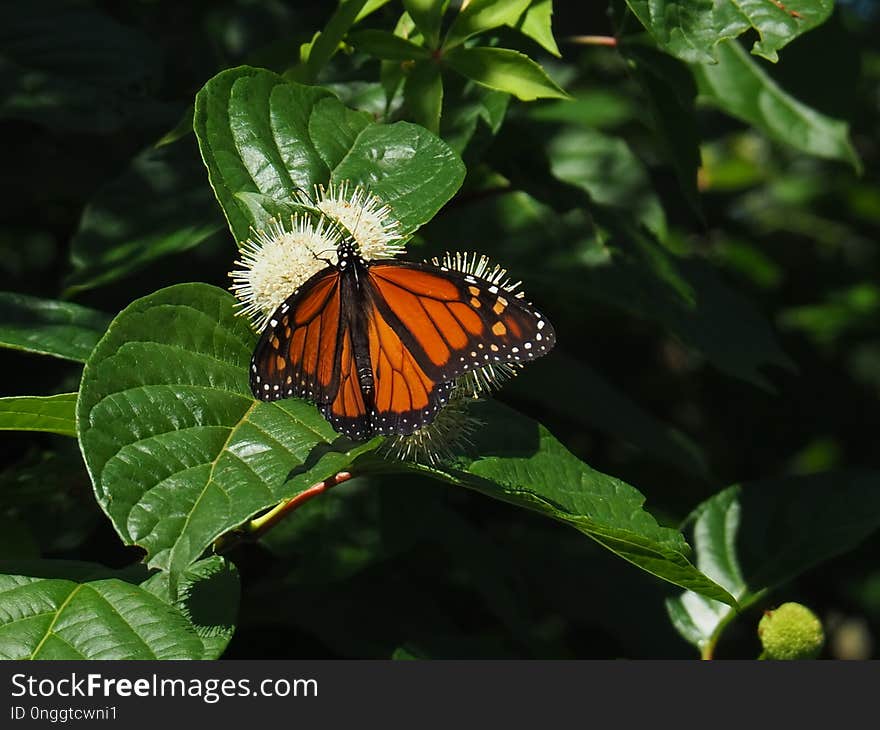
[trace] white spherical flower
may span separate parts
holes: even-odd
[[[367,261],[393,258],[405,252],[405,248],[401,241],[399,222],[392,217],[392,209],[378,197],[358,185],[352,190],[348,180],[340,184],[318,185],[314,187],[314,199],[300,190],[296,195],[301,204],[329,218],[341,226],[344,234],[349,234],[356,244],[360,255]]]
[[[309,216],[292,215],[289,230],[278,219],[271,219],[264,230],[252,231],[252,237],[242,244],[242,256],[234,263],[241,268],[228,273],[233,281],[231,289],[240,302],[240,313],[250,317],[256,330],[262,331],[277,308],[313,275],[335,260],[341,235],[337,228],[322,218],[315,225]]]

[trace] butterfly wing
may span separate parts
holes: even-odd
[[[431,382],[448,382],[467,372],[486,365],[529,361],[548,353],[555,343],[555,334],[551,325],[537,309],[494,283],[468,274],[425,264],[394,261],[373,264],[369,270],[369,280],[376,308],[388,325],[398,334],[403,345]]]
[[[290,397],[305,398],[317,404],[322,413],[337,430],[354,439],[362,439],[370,435],[366,404],[359,380],[355,354],[352,308],[358,306],[352,297],[349,282],[342,277],[337,269],[328,267],[311,278],[279,307],[272,316],[255,349],[251,365],[250,384],[255,397],[269,401]]]
[[[370,296],[366,316],[372,380],[372,406],[370,412],[373,431],[380,434],[409,434],[433,420],[440,408],[446,403],[452,384],[429,376],[420,364],[410,346],[408,332],[384,312],[374,298]]]

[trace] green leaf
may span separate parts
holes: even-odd
[[[724,111],[753,125],[775,140],[811,155],[848,162],[858,171],[861,166],[858,157],[850,142],[847,123],[827,116],[803,104],[788,94],[734,41],[718,45],[718,65],[693,66],[701,98]]]
[[[539,65],[523,54],[510,49],[483,47],[455,48],[444,57],[451,68],[478,83],[488,87],[509,93],[524,101],[529,101],[540,98],[568,98],[567,94],[553,81]]]
[[[158,572],[140,585],[143,588],[179,610],[192,626],[202,640],[204,647],[202,659],[215,659],[220,657],[234,634],[239,603],[240,591],[238,572],[233,564],[218,556],[212,556],[194,564],[183,572],[177,585],[176,598],[172,598],[168,572]]]
[[[416,122],[435,134],[439,133],[439,128],[443,97],[443,83],[438,66],[431,62],[422,62],[416,64],[406,78],[404,86],[404,107],[409,116]]]
[[[758,602],[769,590],[800,575],[819,563],[853,548],[880,527],[880,475],[876,472],[830,472],[810,476],[764,481],[729,487],[703,503],[695,510],[693,530],[698,567],[737,598],[743,608]],[[706,655],[711,655],[722,632],[735,615],[728,607],[690,592],[667,601],[668,611],[677,631]]]
[[[563,415],[574,422],[602,431],[625,441],[660,462],[671,464],[689,473],[705,478],[710,476],[705,456],[694,441],[677,429],[660,421],[595,371],[582,362],[558,350],[551,357],[542,359],[530,365],[528,372],[512,380],[504,391]],[[565,392],[566,398],[546,398],[548,392]],[[584,408],[583,403],[590,403],[590,408]]]
[[[144,90],[156,85],[161,77],[161,60],[159,50],[146,35],[120,24],[88,5],[57,0],[34,0],[34,2],[9,4],[5,9],[0,27],[0,117],[33,121],[58,130],[107,134],[129,125],[146,126],[179,112],[146,96]]]
[[[71,243],[71,261],[74,270],[66,281],[71,291],[80,291],[107,284],[128,276],[160,258],[192,249],[223,229],[223,220],[205,180],[205,172],[192,137],[157,148],[148,148],[133,159],[128,170],[98,193],[88,204]]]
[[[77,410],[81,446],[97,499],[125,543],[143,546],[149,565],[181,574],[220,535],[242,524],[255,514],[348,467],[357,454],[374,449],[378,441],[355,444],[339,436],[313,406],[295,398],[272,403],[255,401],[248,385],[248,366],[256,339],[244,318],[235,315],[233,297],[220,289],[200,284],[185,284],[167,288],[135,302],[120,313],[85,365]]]
[[[431,48],[436,48],[439,43],[439,37],[442,18],[448,4],[448,0],[403,0],[403,6],[417,28],[426,39]]]
[[[474,407],[475,416],[490,423],[474,435],[474,451],[482,456],[461,463],[455,468],[432,469],[428,471],[455,484],[475,490],[492,497],[544,514],[574,527],[619,556],[652,574],[679,586],[686,586],[699,593],[735,605],[730,595],[694,567],[687,558],[690,550],[681,534],[673,529],[659,526],[654,518],[643,508],[644,496],[623,481],[594,470],[567,451],[542,425],[492,401]]]
[[[18,575],[0,575],[0,659],[201,659],[204,651],[202,640],[180,612],[140,587],[114,578],[85,582]]]
[[[76,436],[75,417],[76,392],[50,396],[25,396],[0,398],[0,430],[11,430],[49,432],[69,436]]]
[[[547,149],[551,163],[551,171],[556,178],[581,188],[587,192],[592,200],[600,204],[614,207],[639,221],[661,239],[665,237],[666,229],[665,214],[644,167],[623,139],[585,128],[567,128],[550,140]]]
[[[303,59],[305,81],[313,81],[336,52],[340,43],[349,29],[354,23],[366,4],[366,0],[342,0],[325,27],[308,46],[308,55]]]
[[[625,53],[631,64],[633,74],[647,97],[655,132],[663,154],[674,170],[685,198],[698,215],[701,211],[697,181],[697,172],[700,166],[700,137],[697,129],[695,105],[697,90],[692,73],[686,65],[668,55],[643,46],[626,46]]]
[[[784,4],[768,0],[627,0],[627,4],[662,48],[685,61],[703,63],[714,63],[716,46],[724,41],[735,38],[750,29],[756,30],[760,38],[752,47],[752,53],[774,62],[779,58],[777,52],[795,38],[826,21],[833,10],[833,0],[786,0]]]
[[[10,292],[0,292],[0,346],[84,362],[107,327],[109,319],[105,314],[73,303],[38,298]]]
[[[402,61],[428,58],[430,54],[426,49],[396,34],[380,30],[368,29],[348,34],[348,42],[357,50],[380,59]]]
[[[443,48],[448,51],[460,45],[469,38],[475,35],[503,25],[514,25],[520,18],[529,6],[530,0],[472,0],[462,11],[457,14],[444,39]]]
[[[288,82],[270,71],[242,67],[226,71],[211,79],[196,97],[195,127],[212,186],[237,241],[247,240],[250,227],[260,228],[273,213],[272,204],[280,215],[298,204],[294,194],[297,189],[311,190],[315,184],[346,180],[366,186],[393,208],[404,236],[410,234],[427,221],[451,198],[463,180],[465,169],[452,148],[421,127],[402,122],[389,125],[372,124],[365,114],[350,112],[326,90]],[[261,207],[264,218],[255,217],[255,209],[242,200],[241,193],[261,194],[271,205]]]
[[[748,300],[722,282],[712,267],[696,258],[676,256],[665,249],[643,229],[637,229],[619,216],[596,212],[610,237],[605,244],[611,251],[611,261],[587,267],[583,278],[576,286],[635,315],[660,322],[686,344],[701,353],[720,371],[764,388],[772,387],[762,370],[769,365],[794,370],[794,364],[781,347],[770,325]]]
[[[546,50],[558,58],[562,58],[552,32],[552,17],[553,9],[552,0],[533,0],[528,7],[513,26],[525,35],[533,39]]]

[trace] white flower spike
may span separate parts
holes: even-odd
[[[392,217],[392,208],[375,195],[358,186],[352,190],[348,180],[338,184],[330,183],[327,187],[320,185],[314,186],[314,198],[310,198],[305,192],[299,191],[296,196],[302,205],[317,211],[342,226],[343,232],[351,235],[361,256],[367,261],[394,258],[406,251],[401,241],[399,221]]]
[[[252,231],[252,235],[242,246],[242,258],[234,263],[241,268],[228,273],[233,281],[231,289],[240,302],[240,312],[250,318],[258,332],[264,329],[271,316],[284,301],[289,296],[312,276],[326,266],[328,261],[334,261],[341,236],[339,230],[323,218],[315,225],[310,217],[295,214],[291,216],[289,230],[278,219],[271,219],[264,230]]]

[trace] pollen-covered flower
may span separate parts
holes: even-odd
[[[435,466],[450,461],[471,443],[469,437],[482,423],[469,413],[469,403],[466,395],[454,388],[448,400],[434,420],[410,434],[390,437],[384,447],[385,454],[402,461],[410,461]]]
[[[341,235],[338,229],[323,218],[314,223],[310,217],[294,214],[290,219],[289,229],[279,220],[271,218],[266,228],[259,231],[252,230],[252,235],[242,246],[242,258],[234,263],[240,267],[229,274],[233,281],[231,289],[240,302],[241,313],[250,317],[257,331],[263,330],[272,314],[294,291],[335,258]]]
[[[511,294],[518,299],[522,299],[526,296],[519,288],[522,281],[512,281],[507,275],[507,270],[497,264],[493,264],[487,256],[476,253],[447,252],[440,258],[431,259],[432,264],[444,270],[458,271]],[[477,399],[499,388],[506,381],[516,376],[523,365],[518,362],[507,362],[500,361],[487,363],[469,371],[455,380],[455,393],[460,396]]]
[[[338,184],[331,183],[326,187],[320,184],[314,187],[314,200],[301,190],[297,194],[298,201],[305,207],[315,210],[340,225],[353,239],[361,256],[368,261],[393,258],[405,252],[400,235],[400,224],[392,215],[392,209],[378,197],[358,185],[352,189],[348,180]]]

